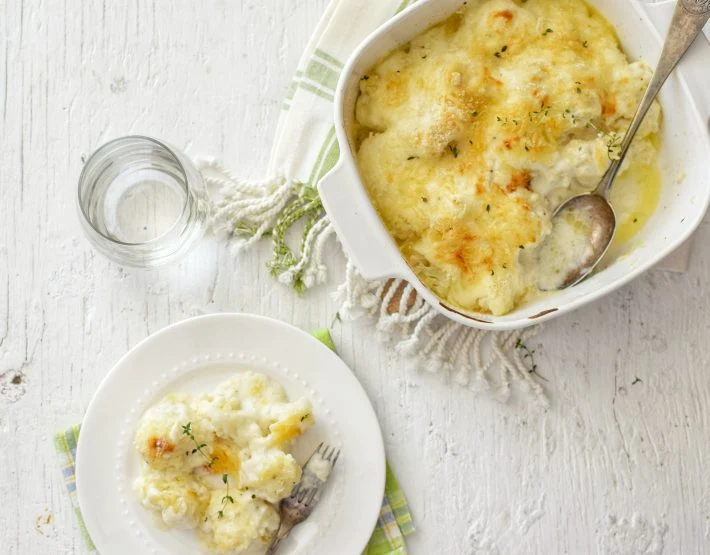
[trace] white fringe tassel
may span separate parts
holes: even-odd
[[[297,275],[302,274],[302,279],[305,287],[310,288],[317,284],[325,282],[327,278],[327,269],[322,260],[326,241],[334,231],[328,219],[324,216],[310,229],[306,237],[300,258],[296,264],[279,275],[278,279],[281,283],[291,285]]]
[[[281,177],[273,178],[257,182],[249,182],[241,179],[236,176],[215,159],[206,158],[196,160],[196,166],[201,173],[211,194],[212,212],[210,226],[215,235],[231,239],[235,252],[250,247],[274,229],[288,204],[297,196],[301,184]],[[277,276],[278,281],[289,286],[298,278],[306,289],[325,282],[327,278],[327,268],[323,262],[323,254],[328,239],[335,233],[328,219],[324,216],[309,229],[296,262]]]
[[[211,228],[215,235],[234,239],[234,250],[245,249],[257,242],[275,226],[284,208],[297,192],[297,183],[281,177],[268,179],[260,182],[251,182],[243,180],[234,175],[219,162],[212,158],[196,160],[196,167],[202,174],[208,189],[213,189],[217,194],[212,193],[212,207]],[[239,222],[243,229],[236,228],[235,222]]]
[[[395,348],[401,354],[412,360],[418,368],[439,375],[475,392],[486,392],[502,402],[509,401],[513,385],[530,394],[545,408],[550,406],[544,389],[530,371],[530,359],[523,360],[526,353],[519,346],[535,337],[540,330],[540,326],[516,332],[494,332],[471,328],[452,321],[442,316],[415,293],[413,287],[402,280],[382,280],[368,283],[359,275],[352,262],[348,261],[345,281],[337,291],[341,304],[340,316],[347,319],[357,318],[365,312],[375,318],[379,340],[389,340],[397,336]],[[394,311],[392,304],[399,294],[399,302]]]

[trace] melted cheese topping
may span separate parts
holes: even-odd
[[[211,551],[239,553],[249,549],[263,552],[279,526],[279,515],[274,507],[301,480],[301,468],[288,451],[289,445],[313,424],[312,407],[306,398],[290,403],[283,388],[269,377],[253,372],[242,372],[219,386],[210,394],[195,396],[183,393],[171,393],[146,412],[141,419],[133,442],[144,460],[142,473],[135,482],[134,488],[143,505],[154,512],[165,526],[197,529],[199,536]]]
[[[503,315],[537,293],[535,248],[550,232],[553,209],[572,196],[596,188],[632,118],[651,75],[650,67],[640,62],[629,63],[611,26],[582,0],[471,0],[463,9],[384,58],[361,79],[353,136],[361,176],[376,208],[407,261],[424,284],[447,303],[465,310]],[[647,178],[649,193],[616,196],[625,198],[620,221],[634,220],[634,233],[644,222],[624,215],[653,212],[658,198],[657,162],[661,109],[657,103],[648,115],[621,172]],[[644,188],[644,183],[632,182],[626,189]]]

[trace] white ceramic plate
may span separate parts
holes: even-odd
[[[163,531],[155,525],[152,513],[138,503],[132,490],[132,484],[140,469],[140,459],[132,443],[137,422],[146,409],[170,391],[204,392],[210,390],[236,372],[252,369],[272,376],[284,386],[291,399],[306,396],[313,404],[316,424],[297,441],[292,454],[302,463],[322,440],[342,448],[342,454],[320,502],[309,519],[295,529],[280,551],[285,555],[324,553],[358,554],[362,552],[375,526],[383,496],[385,479],[385,462],[382,436],[373,408],[360,384],[340,358],[310,335],[279,321],[246,314],[216,314],[183,321],[154,334],[125,355],[106,377],[89,406],[81,431],[77,456],[77,488],[79,504],[90,535],[102,555],[150,553],[189,554],[201,551],[192,531]]]

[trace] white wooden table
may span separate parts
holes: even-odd
[[[81,553],[84,549],[50,442],[55,431],[79,421],[96,387],[115,361],[131,346],[167,324],[207,311],[244,311],[273,316],[309,330],[331,322],[337,307],[329,294],[344,272],[336,247],[331,250],[332,283],[300,299],[267,276],[268,245],[236,258],[224,246],[208,239],[177,266],[149,273],[122,269],[94,254],[80,232],[74,209],[75,188],[83,157],[109,138],[131,133],[153,134],[185,147],[190,154],[214,153],[246,177],[261,177],[285,89],[304,45],[328,0],[106,0],[102,1],[0,0],[0,545],[0,554]],[[333,333],[340,352],[370,393],[383,429],[388,455],[408,495],[419,530],[409,541],[412,554],[527,553],[710,553],[710,481],[705,454],[710,450],[710,316],[710,226],[706,221],[699,233],[690,272],[682,276],[655,271],[608,299],[549,325],[540,337],[540,372],[549,379],[550,411],[520,400],[503,406],[427,376],[410,373],[390,348],[376,344],[370,323],[339,324]]]

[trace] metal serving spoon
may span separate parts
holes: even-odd
[[[609,248],[617,226],[615,214],[608,200],[611,188],[634,138],[654,100],[668,78],[710,18],[710,0],[678,0],[658,65],[622,143],[618,159],[613,161],[595,191],[573,197],[561,205],[553,216],[553,231],[540,247],[540,260],[556,257],[553,279],[548,276],[538,282],[538,287],[543,290],[565,289],[582,281],[592,272]],[[571,219],[577,222],[584,222],[584,226],[577,225],[577,230],[585,233],[587,242],[582,255],[573,260],[559,260],[563,249],[557,248],[563,239],[554,235],[559,232],[560,224]]]

